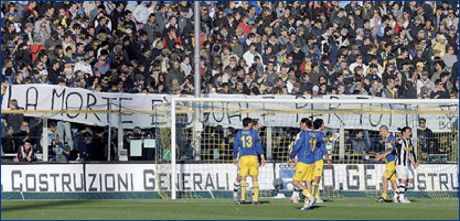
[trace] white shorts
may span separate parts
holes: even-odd
[[[410,166],[397,165],[396,170],[397,178],[400,179],[406,180],[409,179],[414,179],[415,175],[415,173],[412,167]]]

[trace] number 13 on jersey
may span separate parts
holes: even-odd
[[[253,141],[252,136],[242,136],[240,139],[242,143],[242,146],[245,148],[251,148],[253,145]]]

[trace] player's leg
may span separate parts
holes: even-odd
[[[304,185],[308,191],[308,192],[312,194],[312,197],[314,197],[313,192],[312,183],[312,179],[310,179],[305,181],[304,180]]]
[[[253,190],[253,204],[258,204],[259,202],[259,191],[258,172],[258,162],[257,157],[253,157],[255,158],[252,158],[250,163],[249,174],[252,178]]]
[[[312,183],[314,179],[314,164],[310,164],[305,168],[306,172],[303,178],[301,179],[305,182],[306,192],[304,192],[305,197],[304,202],[304,206],[300,209],[304,210],[307,210],[313,206],[316,202],[316,198],[314,197]]]
[[[398,192],[398,200],[403,203],[406,203],[405,198],[405,192],[407,181],[407,179],[401,178],[403,179],[399,179]]]
[[[393,202],[398,203],[399,203],[399,199],[398,198],[399,192],[397,188],[397,186],[396,179],[392,179],[391,181],[390,179],[391,183],[393,192]]]
[[[312,184],[313,190],[313,194],[316,199],[317,203],[323,203],[322,199],[320,197],[319,185],[321,180],[321,176],[317,176]]]
[[[234,183],[233,194],[233,198],[235,203],[238,203],[238,193],[240,189],[241,185],[241,180],[242,180],[240,175],[239,174],[240,168],[238,164],[237,169],[237,175],[236,179]]]
[[[404,189],[404,193],[406,193],[409,186],[410,187],[412,188],[414,185],[414,181],[415,173],[411,166],[407,166],[409,167],[406,167],[407,174],[407,178],[408,178]],[[410,203],[410,200],[408,199],[404,196],[403,200],[405,204],[406,203]]]
[[[407,177],[405,167],[401,165],[397,165],[396,168],[396,173],[398,182],[397,189],[397,201],[401,202],[402,197],[404,196],[404,192],[403,191],[406,184]]]
[[[413,188],[414,186],[414,181],[415,173],[414,169],[410,166],[407,166],[407,172],[408,180],[408,184],[406,185],[406,189],[409,188]]]
[[[241,183],[240,181],[241,187],[241,195],[240,200],[241,198],[241,203],[244,203],[246,199],[246,190],[247,184],[246,180],[247,176],[241,176]]]
[[[259,202],[259,189],[258,176],[250,176],[252,177],[253,187],[253,204],[258,204]]]
[[[313,174],[313,170],[314,166],[312,163],[306,170],[306,172],[303,178],[302,179],[302,183],[306,188],[309,193],[311,193],[311,196],[314,197],[313,190],[313,188],[312,183],[314,178]]]
[[[385,202],[387,200],[387,196],[388,182],[388,177],[387,179],[384,175],[382,178],[383,181],[382,185],[383,183],[382,189],[383,187],[381,197]]]
[[[241,181],[242,179],[240,175],[238,174],[234,183],[233,194],[233,198],[235,203],[238,203],[238,193],[240,189],[241,185]],[[239,171],[238,172],[239,174]]]
[[[395,170],[393,174],[390,178],[392,188],[393,192],[393,201],[394,203],[398,203],[400,202],[398,198],[399,192],[397,186],[396,172]]]
[[[387,163],[385,166],[385,168],[384,173],[382,178],[383,182],[383,187],[381,196],[378,200],[382,202],[386,201],[388,197],[387,191],[388,189],[388,181],[391,179],[395,172],[394,163]]]
[[[293,189],[292,196],[291,194],[290,200],[292,203],[297,204],[300,198],[300,195],[301,191],[298,187],[294,186]],[[294,171],[295,173],[295,170]]]
[[[300,162],[296,164],[296,165],[292,181],[293,186],[298,188],[305,197],[305,203],[303,209],[305,208],[309,208],[308,206],[308,202],[313,198],[307,187],[302,184],[306,179],[306,178],[310,165],[308,165]],[[308,181],[307,184],[309,183]]]
[[[323,202],[320,198],[319,189],[319,184],[321,180],[322,173],[324,164],[323,160],[321,160],[316,162],[315,161],[314,174],[314,179],[312,183],[314,197],[316,198],[318,203],[322,203]]]
[[[405,195],[408,189],[409,188],[413,188],[414,186],[414,178],[409,178],[407,182],[404,190]],[[406,202],[404,203],[411,203],[411,201],[406,197],[408,196],[404,195],[404,199],[402,199]]]
[[[290,198],[290,200],[291,202],[296,204],[300,198],[300,194],[301,190],[299,188],[295,187],[294,186],[292,194]]]
[[[243,204],[246,199],[246,186],[247,188],[246,177],[248,176],[249,172],[249,161],[248,157],[244,156],[242,156],[239,161],[240,171],[239,175],[241,176],[240,187],[241,185],[241,201]]]

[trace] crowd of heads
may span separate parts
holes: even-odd
[[[373,2],[369,1],[329,2],[279,2],[226,2],[200,3],[200,53],[199,74],[203,93],[239,94],[305,95],[309,96],[352,94],[392,98],[456,98],[458,89],[457,71],[458,35],[458,10],[455,2]],[[55,84],[104,92],[191,94],[195,91],[194,78],[193,50],[194,44],[193,2],[111,2],[87,1],[78,2],[2,2],[3,70],[4,84]]]

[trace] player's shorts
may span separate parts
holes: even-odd
[[[395,161],[391,161],[393,162],[388,162],[385,167],[384,175],[383,176],[388,179],[391,180],[396,180],[396,166]]]
[[[293,176],[292,180],[293,179],[295,181],[299,181],[306,180],[310,177],[312,176],[313,172],[314,164],[306,164],[301,162],[297,162]]]
[[[241,156],[239,160],[239,175],[242,176],[258,176],[258,160],[257,156]]]
[[[313,166],[311,171],[312,172],[307,175],[309,176],[304,177],[303,181],[310,181],[314,180],[315,177],[321,177],[322,175],[324,163],[323,160],[318,160],[312,164]]]
[[[316,161],[315,164],[313,175],[315,177],[321,177],[323,172],[324,161],[322,160],[318,160],[320,161]]]
[[[396,165],[396,170],[397,178],[400,179],[406,180],[409,179],[414,179],[415,175],[415,173],[411,166],[398,165],[397,167]]]

